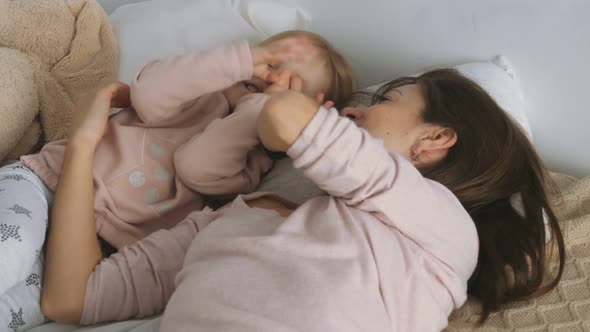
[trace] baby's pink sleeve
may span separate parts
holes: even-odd
[[[262,148],[257,132],[257,120],[263,106],[270,96],[263,94],[252,94],[241,98],[239,103],[234,113],[222,119],[216,119],[200,134],[194,137],[175,151],[174,160],[177,175],[184,184],[196,192],[207,195],[231,195],[249,193],[255,190],[259,183],[261,176],[271,168],[272,160],[267,156]]]
[[[174,117],[192,104],[194,100],[203,95],[224,89],[239,81],[251,78],[253,69],[250,48],[247,42],[243,42],[202,52],[195,52],[184,55],[171,57],[166,59],[153,61],[143,66],[139,71],[131,84],[131,99],[132,105],[143,122],[149,125],[157,124]]]
[[[140,241],[128,246],[124,247],[118,252],[100,262],[89,277],[86,288],[84,306],[80,323],[84,325],[96,324],[102,322],[123,320],[150,316],[161,312],[167,303],[175,288],[174,282],[177,273],[181,270],[186,252],[197,232],[217,217],[218,213],[207,210],[192,213],[182,222],[170,230],[161,230],[154,233]]]

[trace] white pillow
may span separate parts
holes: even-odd
[[[526,107],[522,91],[511,64],[505,56],[499,55],[494,58],[489,62],[476,62],[460,65],[455,67],[457,70],[477,83],[485,90],[489,93],[499,106],[507,112],[521,127],[526,133],[531,142],[533,141],[532,131],[526,113]]]
[[[204,50],[242,40],[255,44],[272,34],[291,29],[308,29],[311,20],[301,9],[266,0],[152,0],[138,3],[124,5],[118,8],[109,17],[115,34],[119,42],[120,55],[119,80],[129,82],[140,67],[149,60],[187,53],[194,50]]]
[[[483,89],[487,91],[496,102],[501,107],[520,125],[527,135],[530,140],[533,141],[533,137],[529,122],[526,114],[524,98],[520,86],[509,61],[505,56],[500,55],[487,62],[475,62],[459,65],[454,67],[460,72],[480,85]],[[367,90],[376,91],[383,83],[368,87]]]

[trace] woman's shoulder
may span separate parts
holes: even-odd
[[[406,236],[416,243],[425,251],[452,268],[458,274],[465,278],[469,277],[476,266],[479,242],[476,228],[472,218],[452,191],[442,184],[423,176],[417,168],[409,161],[400,156],[393,156],[397,165],[397,170],[392,190],[398,190],[395,194],[389,197],[387,204],[390,212],[389,221]]]

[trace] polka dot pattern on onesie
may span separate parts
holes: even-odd
[[[164,149],[158,144],[154,143],[150,143],[148,146],[148,152],[153,158],[157,159],[161,158],[164,154]]]
[[[129,182],[129,183],[132,187],[136,188],[140,188],[141,187],[145,184],[146,180],[146,178],[144,174],[140,171],[135,171],[131,173],[130,174],[128,178]]]
[[[160,166],[161,167],[157,167],[154,171],[154,175],[158,180],[163,181],[168,181],[170,178],[170,173],[164,168]]]
[[[161,215],[163,215],[172,209],[173,205],[172,204],[170,201],[163,201],[165,202],[158,203],[155,207],[156,211]]]
[[[147,189],[144,193],[144,201],[149,204],[152,204],[157,202],[160,198],[160,193],[158,189],[154,187]]]

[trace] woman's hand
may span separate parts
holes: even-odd
[[[296,62],[301,63],[306,61],[309,57],[313,57],[317,51],[308,39],[304,37],[291,37],[275,41],[267,45],[254,47],[251,52],[253,64],[253,76],[261,79],[265,81],[269,81],[269,74],[278,71],[283,63],[288,62]]]
[[[130,106],[130,90],[129,86],[121,82],[114,82],[100,88],[95,92],[87,94],[81,97],[78,102],[76,108],[70,141],[92,147],[96,147],[104,135],[108,121],[109,111],[111,107],[126,107]]]
[[[302,92],[303,85],[303,81],[299,76],[295,75],[291,75],[287,69],[279,73],[270,73],[267,78],[271,85],[264,89],[263,92],[270,95],[278,94],[283,92],[288,91]],[[334,103],[331,101],[324,101],[325,97],[324,93],[320,93],[316,96],[316,100],[318,104],[322,104],[323,108],[329,109],[333,107]]]
[[[303,87],[303,82],[301,78],[297,75],[293,75],[287,70],[283,70],[282,72],[278,73],[273,72],[268,75],[267,80],[272,84],[262,91],[267,94],[271,95],[290,90],[298,92],[301,92]]]
[[[313,118],[319,109],[319,103],[315,100],[301,93],[293,91],[286,91],[275,95],[266,103],[258,119],[257,128],[259,137],[263,145],[270,150],[284,152],[290,148]]]

